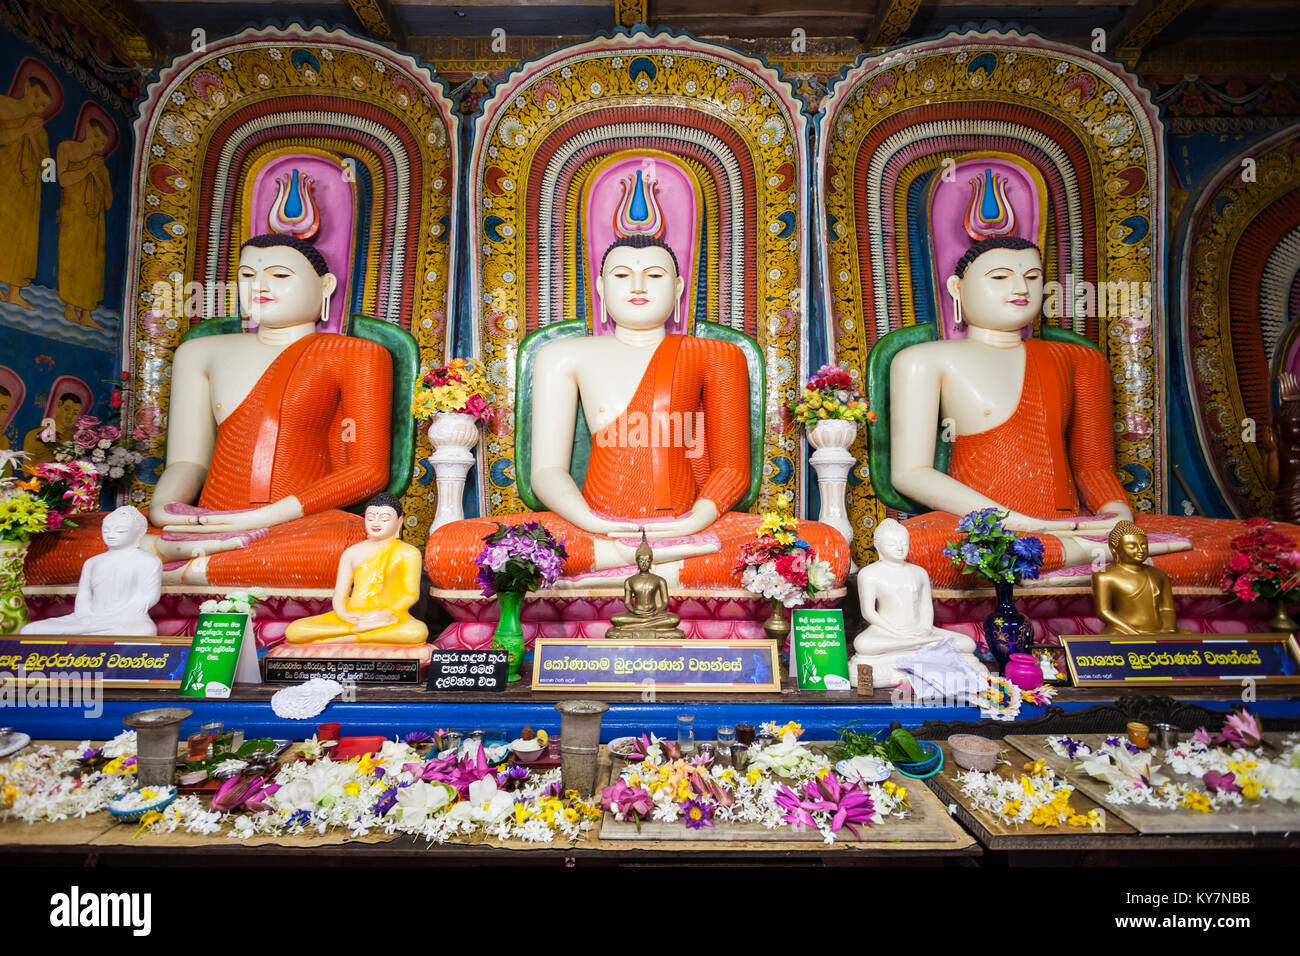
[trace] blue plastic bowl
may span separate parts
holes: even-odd
[[[921,740],[918,744],[926,756],[924,760],[917,762],[895,762],[894,766],[901,773],[906,776],[917,779],[924,779],[934,775],[941,769],[943,762],[943,754],[938,745],[933,742]]]
[[[119,823],[137,823],[145,813],[152,811],[160,811],[171,803],[177,796],[178,790],[172,786],[169,794],[149,805],[130,810],[120,810],[114,809],[113,802],[109,804],[108,809],[110,813]]]

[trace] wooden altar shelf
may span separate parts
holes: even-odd
[[[926,782],[939,800],[955,809],[955,817],[988,851],[1097,851],[1118,853],[1122,859],[1132,854],[1175,851],[1223,851],[1300,849],[1300,808],[1274,805],[1275,809],[1258,815],[1273,822],[1288,816],[1294,829],[1257,827],[1256,832],[1234,820],[1229,812],[1202,814],[1189,811],[1148,810],[1134,815],[1131,808],[1115,808],[1103,800],[1107,786],[1098,780],[1086,785],[1092,779],[1081,773],[1066,773],[1066,781],[1075,788],[1070,805],[1080,814],[1099,807],[1106,812],[1105,831],[1098,832],[1064,825],[1049,829],[1030,824],[1007,824],[988,812],[976,809],[962,792],[956,776],[964,771],[953,761],[950,747],[943,741],[944,767]],[[1043,735],[1026,736],[1014,735],[1004,738],[1007,748],[1001,756],[1012,763],[998,765],[997,774],[1013,780],[1031,760],[1043,758],[1060,774],[1068,763],[1043,746]],[[1105,735],[1076,735],[1076,739],[1099,743]],[[1136,856],[1128,861],[1136,865],[1146,860]]]

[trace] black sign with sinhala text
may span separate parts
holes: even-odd
[[[269,656],[263,659],[264,679],[267,683],[300,683],[313,678],[333,679],[345,684],[399,684],[418,685],[420,681],[420,661],[415,659],[334,659],[296,658],[274,658]]]
[[[1300,668],[1293,639],[1285,634],[1216,635],[1203,637],[1195,635],[1167,634],[1141,636],[1106,634],[1061,637],[1072,681],[1077,686],[1124,683],[1181,684],[1206,684],[1252,680],[1264,683],[1300,683]]]
[[[429,691],[505,691],[508,679],[508,655],[507,651],[434,650],[431,655],[426,686]]]

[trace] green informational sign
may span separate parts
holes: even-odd
[[[234,613],[200,613],[179,692],[179,696],[218,698],[228,698],[236,678],[238,668],[241,672],[238,679],[247,680],[248,659],[240,669],[241,658],[251,658],[252,666],[256,669],[256,659],[251,640],[245,641],[249,615]]]
[[[836,609],[795,609],[792,613],[792,647],[795,659],[798,685],[799,689],[848,690],[851,686],[848,677],[848,661],[842,610]]]

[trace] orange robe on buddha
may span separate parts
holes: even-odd
[[[683,560],[679,581],[681,588],[741,588],[740,578],[733,570],[742,543],[752,540],[761,519],[755,514],[729,512],[750,484],[750,400],[745,355],[733,344],[698,337],[670,335],[658,346],[624,414],[594,435],[582,494],[594,513],[622,519],[646,519],[646,526],[687,513],[700,497],[716,503],[720,517],[706,532],[672,541],[715,543],[721,550]],[[550,512],[541,512],[468,519],[449,523],[431,534],[426,551],[426,569],[435,588],[451,590],[478,590],[476,558],[485,546],[483,539],[500,525],[537,521],[562,540],[568,553],[563,576],[578,579],[594,571],[594,542],[597,537]],[[848,570],[848,546],[838,531],[817,522],[799,522],[800,534],[830,566],[837,582],[843,582]],[[696,411],[703,414],[703,436],[694,435],[694,445],[665,439],[670,421],[695,420]],[[638,431],[635,425],[645,421],[661,425]]]
[[[1111,370],[1101,352],[1074,344],[1028,339],[1022,393],[1016,412],[1004,423],[986,431],[957,438],[952,446],[949,475],[1007,508],[1041,519],[1059,519],[1099,513],[1105,503],[1127,500],[1116,472]],[[1169,575],[1175,585],[1217,587],[1233,549],[1230,540],[1246,531],[1239,521],[1174,515],[1153,515],[1136,512],[1135,522],[1151,536],[1180,536],[1191,540],[1194,550],[1156,556],[1151,561]],[[972,587],[981,581],[974,574],[963,575],[940,553],[949,540],[958,541],[957,516],[936,510],[905,521],[911,538],[910,560],[926,568],[935,587]],[[1043,574],[1063,567],[1063,548],[1057,537],[1039,533],[1045,552]],[[1280,524],[1277,530],[1300,541],[1300,526]],[[1091,536],[1108,556],[1105,534],[1095,533]],[[1080,585],[1090,585],[1090,565],[1080,572]]]
[[[365,538],[363,518],[337,509],[360,502],[387,486],[391,446],[392,359],[384,348],[368,340],[335,334],[313,334],[283,350],[236,409],[219,425],[213,456],[197,507],[217,511],[244,510],[296,495],[305,517],[250,533],[246,546],[209,556],[206,575],[210,585],[232,587],[333,587],[341,551]],[[30,584],[75,584],[84,560],[106,550],[99,533],[104,515],[78,515],[76,528],[36,537],[31,545],[25,567]],[[194,534],[180,540],[210,540],[209,536]]]

